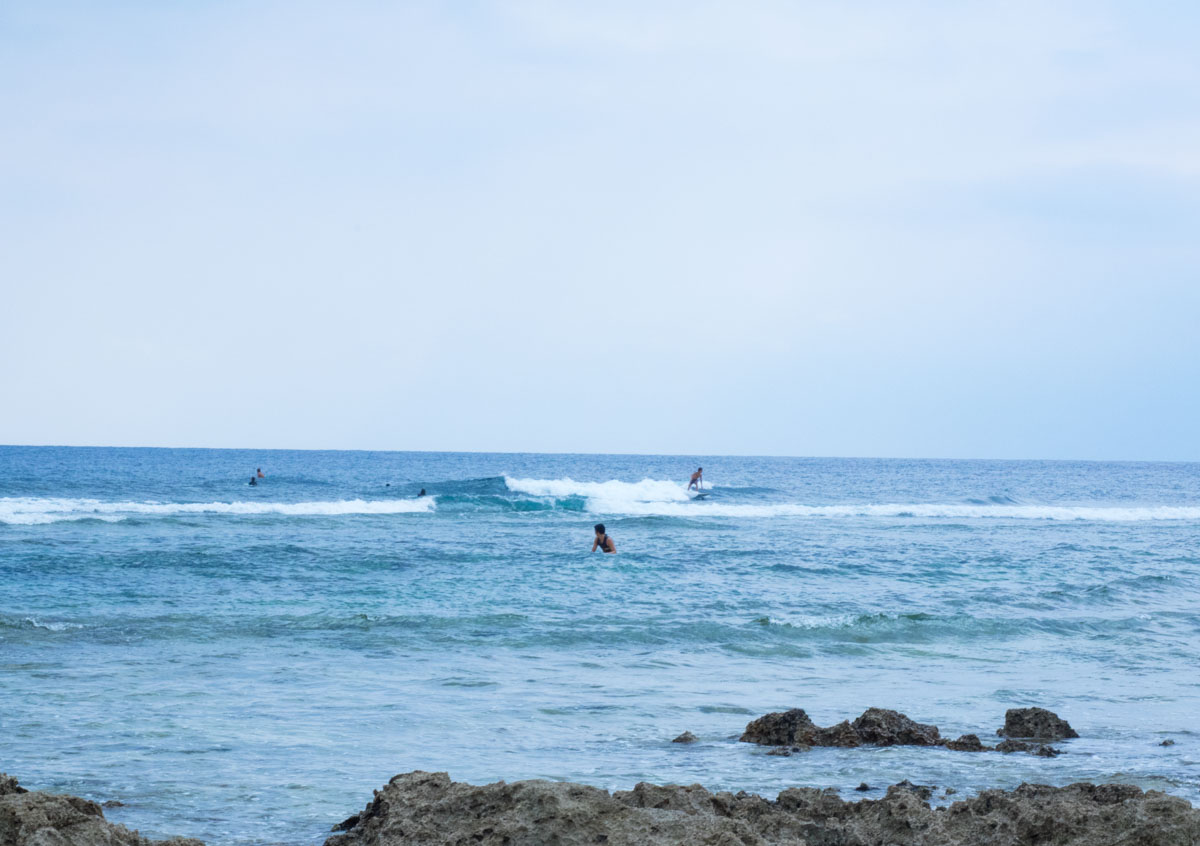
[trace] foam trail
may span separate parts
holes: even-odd
[[[555,479],[519,479],[505,476],[505,483],[510,491],[536,496],[559,497],[578,496],[616,501],[641,502],[674,502],[687,503],[689,499],[686,488],[682,483],[647,478],[635,483],[612,480],[604,482],[578,482],[569,478]]]
[[[109,502],[91,499],[39,498],[0,498],[0,524],[32,525],[74,520],[97,519],[111,522],[123,520],[133,516],[169,516],[185,514],[263,515],[306,516],[377,515],[430,512],[436,509],[434,497],[407,500],[368,500],[314,501],[289,503],[281,502],[242,501],[201,503]]]
[[[745,505],[704,502],[641,502],[597,498],[588,500],[587,510],[600,514],[625,514],[638,516],[771,518],[776,517],[836,518],[857,517],[940,519],[995,519],[1111,522],[1136,522],[1158,520],[1200,520],[1200,507],[1188,506],[1103,507],[1097,506],[911,504],[879,504],[811,506],[796,504]]]

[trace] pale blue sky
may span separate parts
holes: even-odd
[[[0,6],[0,397],[0,443],[903,456],[1200,459],[1200,50],[1200,8],[1191,3],[771,3],[63,3],[9,1]]]

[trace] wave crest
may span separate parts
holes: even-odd
[[[293,502],[235,501],[231,502],[187,503],[138,502],[130,501],[109,502],[91,499],[41,498],[0,498],[0,523],[27,525],[94,519],[112,522],[140,516],[169,516],[194,514],[310,516],[380,515],[429,512],[436,509],[434,497],[424,497],[419,499],[397,500],[352,500]]]

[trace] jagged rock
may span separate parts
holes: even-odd
[[[151,841],[124,827],[105,820],[99,804],[83,798],[22,789],[12,777],[0,773],[0,843],[4,846],[153,846],[204,846],[199,840],[175,838],[163,841]]]
[[[781,746],[770,749],[766,754],[772,756],[779,756],[786,757],[792,754],[791,748]]]
[[[1051,741],[1064,739],[1079,738],[1078,734],[1068,723],[1052,712],[1041,708],[1008,709],[1006,713],[1004,726],[997,730],[997,735],[1003,737]]]
[[[20,786],[16,778],[0,772],[0,796],[15,794],[22,794],[28,792],[26,789]]]
[[[1167,747],[1175,745],[1176,741],[1172,739],[1167,739],[1158,744],[1161,746]]]
[[[331,832],[342,832],[350,829],[357,825],[360,819],[360,814],[354,814],[331,828]]]
[[[579,784],[533,781],[475,786],[452,782],[445,773],[414,772],[394,777],[372,800],[349,831],[329,837],[325,846],[458,846],[532,846],[536,844],[630,846],[948,846],[1191,846],[1200,841],[1200,812],[1184,800],[1132,786],[1077,784],[1062,788],[1025,784],[1012,791],[990,790],[945,808],[931,809],[922,795],[926,787],[908,784],[892,785],[883,799],[845,802],[834,791],[790,787],[772,801],[750,793],[712,793],[700,786],[659,786],[639,783],[632,791],[612,793]]]
[[[909,792],[918,796],[923,802],[927,802],[931,797],[937,785],[918,785],[913,783],[906,779],[906,780],[890,786],[887,791],[887,795],[891,797],[894,793],[903,792]]]
[[[993,749],[1004,753],[1023,752],[1042,757],[1055,757],[1062,752],[1048,745],[1009,739],[998,744]]]
[[[802,708],[767,714],[749,723],[740,740],[762,745],[783,746],[796,744],[829,747],[841,747],[909,745],[934,746],[942,743],[937,726],[917,723],[901,713],[889,709],[870,708],[852,723],[847,721],[825,728],[817,727]]]
[[[860,792],[864,792],[869,791],[872,789],[866,782],[861,782],[859,786],[855,790]]]
[[[124,807],[125,803],[119,800],[107,800],[101,803],[102,808],[107,808]]]
[[[904,745],[932,746],[940,745],[942,741],[937,726],[917,723],[901,713],[889,709],[870,708],[854,721],[853,728],[864,744],[881,746]]]
[[[750,722],[739,740],[743,742],[774,746],[797,744],[811,745],[813,733],[818,729],[803,709],[792,709],[785,712],[770,713]]]
[[[692,743],[697,741],[697,737],[689,731],[686,731],[681,734],[672,740],[673,743]]]
[[[951,787],[944,788],[943,796],[948,796],[956,794],[957,790]]]
[[[945,748],[956,751],[990,751],[993,747],[984,746],[976,734],[968,734],[960,736],[957,740],[946,741]]]
[[[830,747],[842,747],[851,748],[863,745],[863,741],[849,721],[844,721],[836,725],[819,729],[814,733],[812,743],[817,746]]]

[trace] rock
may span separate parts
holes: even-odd
[[[770,749],[766,754],[772,756],[781,756],[786,757],[792,754],[791,748],[781,746]]]
[[[373,799],[348,831],[327,838],[325,846],[449,846],[453,844],[532,846],[536,844],[630,846],[861,846],[874,843],[895,846],[1050,846],[1191,846],[1200,841],[1200,812],[1184,800],[1132,786],[1077,784],[1062,788],[1025,784],[1012,791],[991,790],[941,809],[931,809],[923,795],[933,788],[904,782],[891,786],[883,799],[842,800],[835,791],[796,787],[782,791],[774,801],[750,793],[713,793],[700,786],[660,786],[642,783],[630,791],[612,793],[579,784],[546,781],[500,782],[479,787],[452,782],[445,773],[414,772],[394,777]]]
[[[697,741],[697,737],[689,731],[686,731],[681,734],[672,740],[673,743],[693,743]]]
[[[1172,739],[1166,739],[1159,744],[1160,746],[1167,747],[1175,745],[1176,741]]]
[[[199,840],[175,838],[163,841],[152,841],[122,826],[105,820],[99,804],[79,797],[24,790],[10,777],[0,774],[0,843],[4,846],[153,846],[204,846]]]
[[[872,789],[866,782],[861,782],[859,786],[855,790],[860,792],[864,792],[869,791]]]
[[[997,730],[997,735],[1003,737],[1050,741],[1075,738],[1079,737],[1078,733],[1065,721],[1052,712],[1041,708],[1009,709],[1006,713],[1004,726]]]
[[[792,709],[785,712],[770,713],[750,722],[739,740],[745,742],[774,746],[797,744],[811,744],[813,735],[817,728],[803,709]]]
[[[940,745],[942,741],[936,726],[917,723],[901,713],[886,709],[870,708],[854,721],[853,728],[864,744],[880,746],[905,745],[930,746]]]
[[[29,791],[19,785],[17,779],[6,774],[0,772],[0,796],[15,794],[22,794]]]
[[[990,751],[993,747],[984,746],[976,734],[968,734],[960,736],[957,740],[946,741],[945,748],[956,751]]]
[[[944,790],[943,796],[948,796],[953,795],[957,793],[956,789],[947,786]]]
[[[104,808],[125,807],[125,803],[119,800],[107,800],[101,803],[101,805]]]
[[[339,832],[346,831],[357,825],[360,819],[360,814],[354,814],[331,828],[331,832]]]
[[[1005,740],[995,746],[994,749],[1003,753],[1022,752],[1029,752],[1033,751],[1033,745],[1027,742],[1014,740]]]
[[[937,785],[918,785],[906,780],[899,783],[889,786],[887,792],[889,796],[899,792],[909,792],[919,797],[923,802],[927,802],[931,797]]]
[[[1025,752],[1042,757],[1054,757],[1061,754],[1061,750],[1059,750],[1047,745],[1009,739],[999,743],[994,749],[1003,753],[1020,752]]]
[[[886,746],[901,745],[935,746],[942,743],[937,726],[917,723],[901,713],[888,709],[870,708],[853,722],[845,721],[826,728],[817,727],[802,708],[768,714],[749,723],[740,741],[773,746],[803,745],[852,748],[864,745]]]

